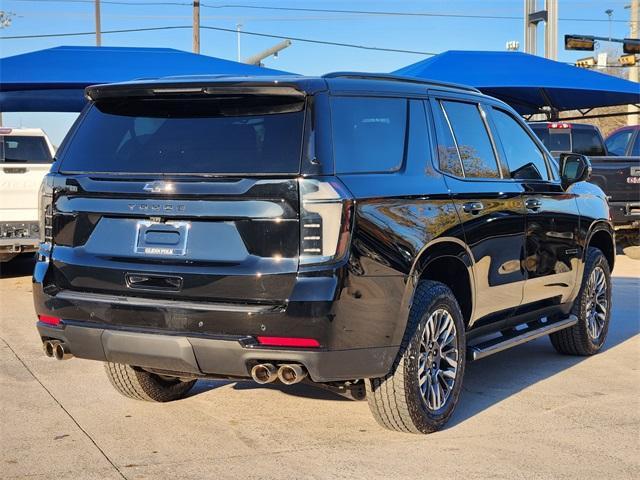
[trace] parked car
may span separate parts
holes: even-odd
[[[607,150],[609,156],[629,156],[640,157],[640,125],[622,127],[614,131],[606,138],[605,143]]]
[[[38,191],[43,178],[51,166],[54,150],[52,145],[43,131],[37,128],[12,128],[0,127],[0,262],[5,262],[24,252],[36,252],[40,237],[38,215]]]
[[[44,353],[58,359],[75,357],[103,361],[114,389],[135,400],[170,401],[184,396],[199,378],[212,377],[291,385],[303,380],[367,400],[378,423],[395,431],[429,433],[444,426],[460,398],[466,363],[548,334],[557,352],[589,356],[601,350],[609,329],[614,242],[606,200],[600,188],[585,182],[590,165],[585,155],[562,155],[559,169],[543,145],[509,106],[472,88],[363,73],[337,73],[320,77],[201,77],[142,81],[87,88],[90,102],[60,148],[55,165],[43,183],[43,239],[34,273],[33,293]]]
[[[613,132],[605,142],[597,126],[563,122],[530,123],[533,130],[554,155],[570,152],[588,155],[592,165],[592,173],[589,181],[599,187],[607,194],[610,207],[610,215],[617,232],[617,239],[623,248],[625,253],[634,258],[638,256],[637,248],[640,244],[640,155],[637,150],[640,146],[639,126],[624,127]]]

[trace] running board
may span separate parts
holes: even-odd
[[[543,322],[539,321],[522,330],[516,330],[512,333],[488,340],[468,347],[467,352],[467,358],[474,361],[527,342],[572,326],[576,324],[579,319],[574,315],[569,315],[568,317],[560,320]]]

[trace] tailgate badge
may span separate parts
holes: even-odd
[[[155,193],[164,193],[173,192],[174,186],[172,183],[163,181],[156,181],[150,182],[145,184],[143,188],[144,191]]]

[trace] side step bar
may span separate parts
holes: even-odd
[[[467,358],[474,361],[481,359],[493,354],[530,341],[535,339],[575,325],[579,319],[574,315],[569,315],[568,317],[560,320],[544,322],[540,321],[530,324],[529,327],[522,330],[516,330],[512,333],[503,335],[468,347],[467,352]]]

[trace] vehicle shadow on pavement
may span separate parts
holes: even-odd
[[[266,389],[279,391],[285,394],[303,398],[318,400],[343,401],[350,401],[350,400],[336,393],[305,383],[288,386],[276,382],[270,384],[260,385],[250,380],[242,381],[212,380],[199,380],[186,397],[198,395],[224,386],[231,385],[234,390],[243,390]]]
[[[467,364],[460,402],[451,420],[445,428],[451,428],[502,401],[537,383],[553,376],[576,365],[589,357],[568,356],[559,354],[555,351],[547,337],[543,337],[534,341],[494,355],[480,361]],[[610,349],[640,334],[639,297],[640,285],[639,278],[614,277],[613,317],[603,351]],[[616,289],[623,292],[616,295]]]
[[[31,276],[34,268],[35,257],[33,253],[28,253],[19,255],[10,261],[8,262],[0,263],[0,278],[13,278],[27,276]]]

